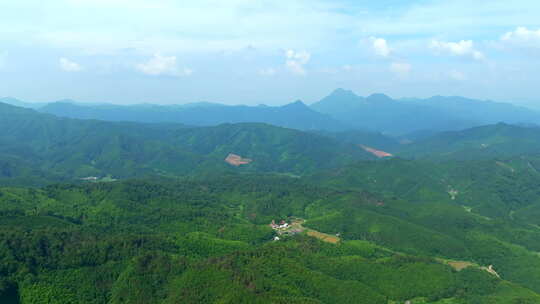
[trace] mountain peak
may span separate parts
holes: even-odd
[[[346,90],[342,88],[339,88],[335,90],[326,98],[330,97],[345,98],[349,98],[353,97],[354,98],[359,97],[351,90]]]
[[[384,94],[380,93],[377,93],[373,94],[368,97],[367,98],[368,101],[373,102],[379,102],[377,103],[384,102],[392,102],[393,100],[388,96]]]
[[[350,90],[346,90],[341,88],[338,88],[329,95],[320,100],[320,101],[313,104],[312,108],[320,112],[331,112],[337,109],[344,109],[357,106],[361,104],[364,98],[357,95]]]
[[[321,100],[321,102],[326,101],[347,101],[351,102],[352,101],[356,102],[362,99],[363,98],[357,95],[351,90],[347,90],[340,88],[338,88]]]
[[[295,102],[285,105],[282,107],[290,108],[301,109],[308,108],[308,107],[305,103],[300,100],[296,100]]]

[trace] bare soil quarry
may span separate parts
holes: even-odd
[[[231,153],[226,157],[225,162],[229,163],[230,165],[237,166],[246,165],[252,162],[252,159],[244,158],[241,157],[241,156],[234,154]]]

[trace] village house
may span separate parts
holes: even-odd
[[[284,229],[289,228],[290,225],[286,222],[283,220],[279,223],[281,224],[276,224],[275,220],[272,220],[270,227],[275,230]]]

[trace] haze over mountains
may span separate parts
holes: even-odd
[[[354,127],[380,131],[392,134],[403,134],[425,130],[435,131],[456,130],[477,126],[501,122],[514,123],[540,123],[540,113],[529,109],[510,104],[476,100],[459,97],[447,97],[437,96],[426,99],[405,99],[395,100],[383,94],[374,94],[367,97],[358,96],[351,91],[337,89],[331,94],[311,106],[315,110],[330,115],[335,118]]]
[[[37,109],[42,112],[64,117],[83,119],[96,119],[110,121],[125,121],[155,123],[179,123],[195,126],[211,126],[228,123],[258,122],[302,130],[324,130],[328,131],[365,130],[393,135],[404,135],[415,133],[460,130],[472,127],[503,122],[511,124],[540,124],[540,112],[511,104],[470,99],[461,97],[450,97],[436,96],[426,99],[409,98],[396,100],[382,94],[374,94],[367,97],[361,97],[349,90],[337,89],[326,97],[310,106],[298,101],[282,106],[232,106],[213,103],[195,103],[184,105],[135,105],[83,104],[68,100],[42,104],[27,103],[11,98],[0,99],[0,102]]]
[[[88,105],[60,102],[48,104],[38,110],[43,112],[65,117],[84,119],[96,119],[112,121],[129,121],[153,123],[159,122],[178,123],[195,126],[211,126],[226,123],[236,123],[253,122],[266,123],[284,127],[306,130],[324,129],[329,130],[341,130],[346,129],[345,125],[327,115],[314,111],[300,101],[278,107],[262,106],[231,106],[208,103],[198,103],[179,106],[139,105],[126,106],[106,105]]]

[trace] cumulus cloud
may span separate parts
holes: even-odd
[[[264,68],[259,70],[259,75],[264,76],[271,76],[275,75],[277,71],[273,68]]]
[[[176,56],[164,56],[160,54],[156,54],[146,62],[142,63],[136,65],[136,69],[145,74],[153,76],[165,75],[168,76],[189,76],[193,74],[193,70],[187,68],[179,69],[177,64],[177,60]]]
[[[412,65],[408,63],[399,63],[395,62],[397,63],[392,63],[390,67],[390,70],[398,76],[403,78],[407,76],[408,76],[412,69]]]
[[[443,41],[433,40],[431,43],[430,48],[434,50],[439,53],[448,54],[454,56],[466,57],[471,58],[475,60],[484,60],[485,58],[484,54],[476,49],[475,49],[473,41],[469,40],[462,40],[458,42],[447,42]]]
[[[513,31],[505,33],[501,38],[502,42],[522,47],[529,47],[540,48],[540,29],[536,30],[530,30],[525,27],[518,27]]]
[[[371,37],[369,40],[370,40],[371,46],[375,54],[382,57],[387,57],[391,54],[391,50],[386,40],[382,38]]]
[[[293,73],[299,75],[305,75],[306,73],[304,66],[305,65],[309,62],[311,58],[311,54],[305,51],[301,51],[299,52],[292,50],[287,50],[286,53],[286,67]]]
[[[59,61],[61,69],[67,72],[78,72],[82,70],[82,66],[79,64],[66,58],[60,58]]]

